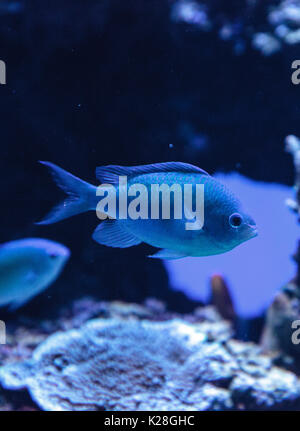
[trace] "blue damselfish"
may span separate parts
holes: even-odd
[[[63,245],[46,239],[36,238],[27,238],[5,243],[0,246],[0,306],[9,305],[11,309],[15,309],[26,303],[30,299],[39,293],[47,287],[57,278],[70,255],[69,249]]]
[[[134,219],[130,218],[122,219],[117,216],[104,220],[95,230],[93,237],[98,243],[113,247],[125,248],[145,242],[162,250],[151,256],[166,259],[174,259],[189,256],[205,256],[218,254],[226,252],[257,235],[257,230],[255,222],[248,214],[243,211],[240,201],[223,185],[203,170],[190,164],[178,162],[170,162],[130,167],[110,165],[97,168],[96,175],[101,184],[111,184],[119,191],[119,177],[127,177],[127,188],[135,184],[143,184],[149,191],[148,197],[151,201],[150,189],[153,184],[168,185],[178,184],[183,186],[187,184],[204,186],[204,223],[200,230],[186,230],[187,218],[155,219]],[[67,199],[56,207],[38,224],[50,224],[89,210],[96,210],[99,199],[96,195],[97,187],[81,180],[59,167],[49,162],[41,162],[49,168],[56,182],[68,195]]]

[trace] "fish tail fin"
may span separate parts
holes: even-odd
[[[52,163],[44,161],[40,161],[40,163],[46,166],[50,171],[56,183],[67,195],[66,199],[53,208],[42,220],[35,224],[44,225],[51,224],[70,217],[87,211],[91,209],[91,203],[95,193],[95,187],[92,185],[80,179],[61,168]]]

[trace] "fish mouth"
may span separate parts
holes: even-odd
[[[66,247],[61,246],[61,247],[58,248],[58,247],[54,250],[49,251],[48,254],[50,258],[55,259],[60,258],[64,259],[68,259],[69,258],[71,254],[70,250]]]
[[[251,238],[253,238],[257,236],[258,236],[258,231],[257,227],[252,225],[248,225],[251,230]]]
[[[62,254],[63,255],[61,255],[64,260],[68,260],[70,258],[71,254],[70,250],[69,249],[65,249]]]

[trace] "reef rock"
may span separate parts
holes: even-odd
[[[223,321],[191,323],[179,318],[159,322],[134,319],[111,318],[105,319],[88,320],[81,328],[53,334],[37,347],[30,358],[22,362],[8,363],[0,368],[0,381],[4,389],[22,390],[27,389],[35,402],[44,410],[215,410],[242,409],[276,409],[295,408],[300,406],[300,385],[296,376],[292,373],[273,366],[269,357],[261,354],[259,347],[251,343],[244,343],[233,340],[230,325]]]

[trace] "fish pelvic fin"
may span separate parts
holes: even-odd
[[[188,256],[174,250],[164,249],[159,250],[159,251],[152,255],[147,256],[151,258],[156,258],[170,260],[178,259],[183,258]]]
[[[95,199],[96,191],[96,187],[80,179],[63,169],[52,163],[44,161],[40,161],[40,163],[46,166],[49,170],[55,182],[67,195],[66,199],[53,208],[42,220],[35,224],[44,225],[51,224],[92,209],[92,203]]]

